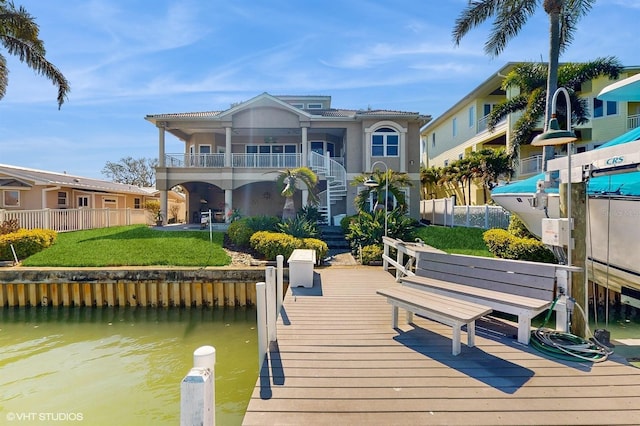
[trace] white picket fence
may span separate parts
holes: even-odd
[[[451,227],[457,226],[464,227],[476,227],[484,229],[498,228],[507,229],[511,213],[499,206],[482,205],[480,206],[456,206],[454,197],[450,198],[423,200],[420,203],[420,215],[422,220],[434,225],[448,226]]]
[[[20,228],[29,229],[51,229],[59,232],[110,227],[137,224],[148,224],[150,219],[146,210],[140,209],[96,209],[83,208],[79,209],[52,209],[30,210],[8,210],[0,209],[0,222],[16,219]]]

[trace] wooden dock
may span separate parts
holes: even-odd
[[[476,347],[470,348],[463,344],[461,355],[451,355],[451,328],[416,316],[414,325],[400,324],[400,330],[391,329],[391,308],[382,297],[375,294],[377,289],[398,285],[392,275],[378,267],[331,267],[317,270],[313,289],[294,288],[287,291],[278,325],[278,341],[271,348],[255,387],[243,421],[243,425],[445,425],[463,424],[472,425],[537,425],[640,424],[640,370],[628,364],[624,358],[615,354],[603,363],[570,362],[552,358],[516,341],[517,329],[500,321],[483,319],[477,324]]]

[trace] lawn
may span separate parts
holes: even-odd
[[[494,257],[487,248],[483,240],[482,235],[486,230],[477,228],[428,226],[418,228],[416,232],[417,236],[423,240],[426,244],[449,253],[488,257]]]
[[[153,265],[182,266],[224,266],[229,264],[231,259],[223,249],[224,233],[214,231],[211,243],[207,231],[161,231],[152,229],[144,225],[136,225],[59,233],[56,244],[22,261],[23,266],[74,267],[142,266]]]

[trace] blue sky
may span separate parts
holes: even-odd
[[[548,17],[541,11],[529,21],[522,32],[497,59],[486,56],[483,51],[488,26],[472,30],[457,48],[450,35],[456,18],[466,5],[468,0],[328,0],[322,1],[260,0],[15,0],[35,17],[47,50],[47,56],[70,81],[71,89],[67,102],[58,111],[55,89],[50,82],[2,50],[10,70],[7,94],[0,102],[0,163],[105,179],[101,171],[107,161],[117,162],[124,157],[157,157],[157,129],[143,118],[148,114],[220,110],[265,92],[275,95],[331,95],[333,107],[388,109],[418,112],[437,117],[509,61],[548,61]],[[626,66],[640,66],[640,56],[634,42],[640,13],[640,0],[598,0],[593,10],[580,22],[578,33],[560,61],[584,61],[614,55]],[[183,143],[169,139],[167,153],[183,152]]]

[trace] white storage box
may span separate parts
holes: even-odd
[[[295,249],[292,253],[288,260],[289,268],[289,287],[298,287],[300,286],[310,288],[313,286],[314,270],[314,265],[316,262],[316,254],[315,250],[309,249]]]

